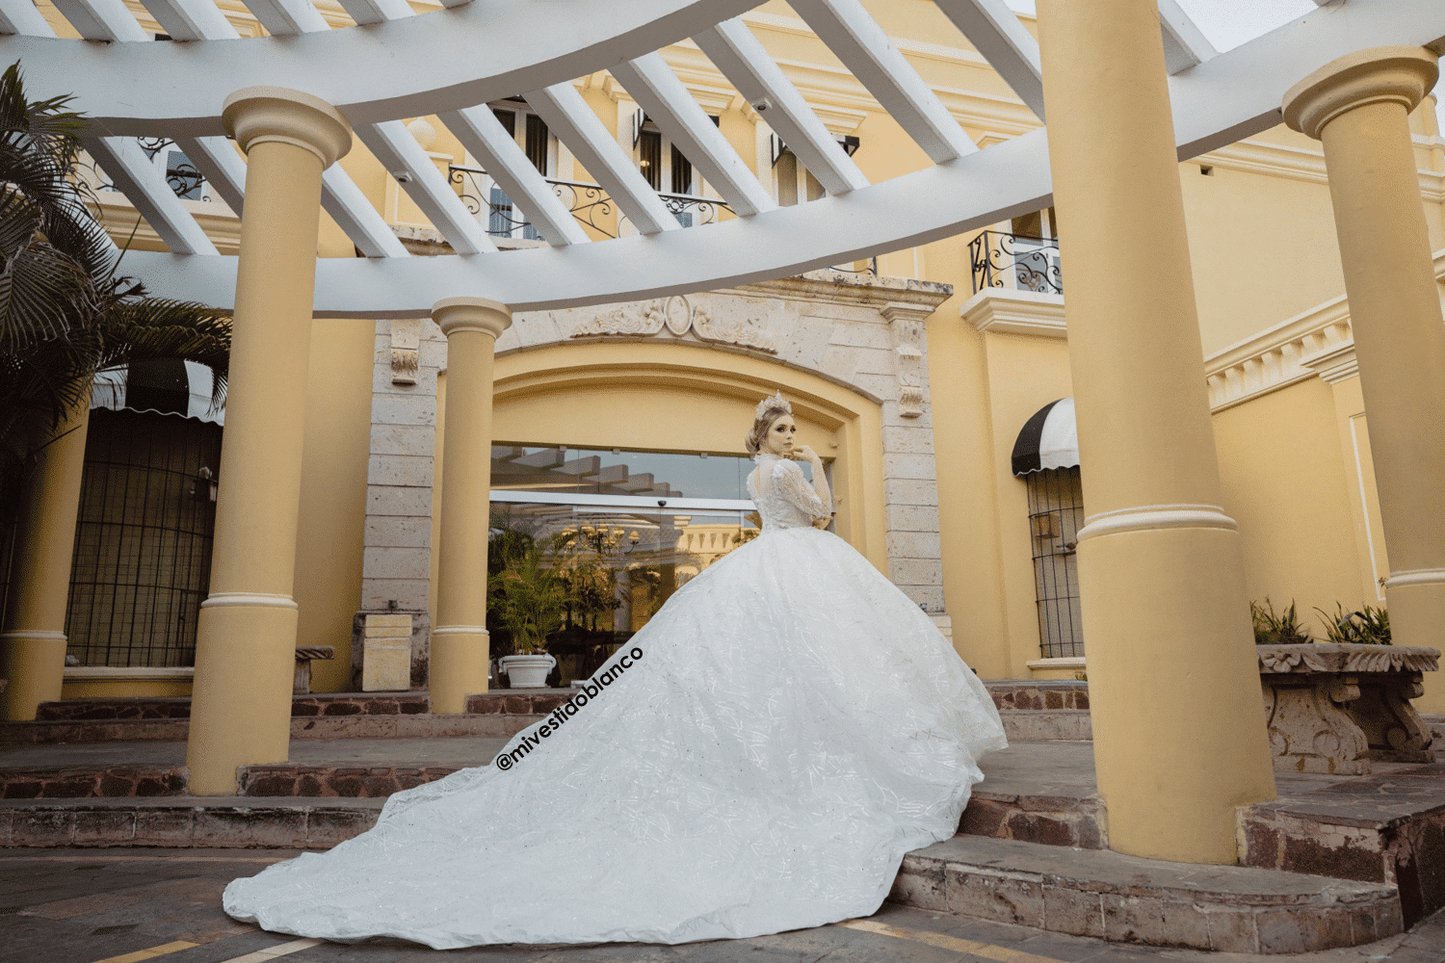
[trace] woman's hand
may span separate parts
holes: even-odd
[[[806,461],[813,465],[821,465],[821,458],[808,446],[804,445],[794,449],[790,454],[794,460],[802,461]]]

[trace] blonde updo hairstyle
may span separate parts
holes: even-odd
[[[750,455],[757,455],[762,449],[762,444],[768,433],[780,417],[791,414],[788,410],[780,406],[768,406],[761,416],[757,417],[751,429],[745,437],[745,446]]]

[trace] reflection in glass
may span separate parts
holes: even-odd
[[[500,446],[492,447],[492,486],[493,490],[633,496],[659,498],[747,499],[745,481],[753,466],[750,458],[742,456],[652,452],[568,447]]]
[[[492,507],[490,539],[494,546],[521,541],[535,546],[549,568],[559,573],[565,594],[562,629],[548,641],[547,650],[559,659],[562,686],[591,674],[621,644],[644,625],[679,587],[718,559],[757,535],[760,523],[756,512],[738,510],[683,514],[657,506],[625,508],[559,504],[497,503]],[[510,653],[509,633],[488,614],[494,657]],[[505,552],[489,551],[489,566],[497,575]]]

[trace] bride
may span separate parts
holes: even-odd
[[[230,884],[223,895],[227,913],[273,931],[342,941],[386,934],[441,948],[500,943],[681,942],[762,935],[869,915],[882,905],[905,853],[954,835],[972,785],[982,778],[976,758],[1005,744],[999,717],[986,691],[922,611],[845,542],[825,530],[831,500],[819,457],[797,441],[790,404],[778,393],[760,403],[746,445],[758,462],[746,485],[763,519],[761,535],[722,558],[684,585],[563,709],[514,737],[491,765],[468,769],[390,797],[373,829],[322,854],[306,854]],[[811,486],[797,460],[811,464]]]

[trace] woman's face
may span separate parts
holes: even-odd
[[[792,417],[785,414],[776,419],[770,427],[763,441],[763,448],[767,453],[783,457],[790,455],[793,450],[796,431],[796,426]]]

